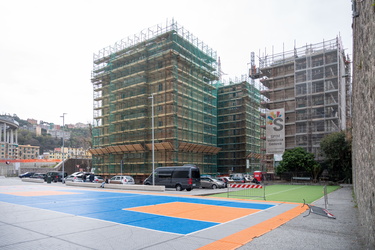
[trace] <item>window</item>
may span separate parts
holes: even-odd
[[[171,178],[172,174],[172,171],[170,170],[161,170],[158,172],[156,172],[156,176],[158,176],[160,178],[165,178],[163,179],[167,178]]]
[[[189,172],[188,170],[178,171],[180,170],[175,170],[173,173],[173,178],[189,178]]]
[[[296,86],[296,91],[297,95],[302,95],[306,94],[306,89],[307,91],[306,84],[301,84]]]
[[[296,132],[299,133],[305,133],[307,131],[306,128],[306,123],[297,123],[296,126]]]

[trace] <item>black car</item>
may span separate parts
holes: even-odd
[[[30,177],[35,173],[33,172],[25,172],[27,173],[20,174],[19,177],[20,178]]]
[[[62,172],[47,172],[46,176],[44,178],[45,181],[47,181],[47,178],[51,177],[51,181],[56,182],[61,182],[62,180]],[[64,174],[64,178],[67,177],[67,173],[65,171]]]

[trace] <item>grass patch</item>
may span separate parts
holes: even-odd
[[[311,203],[323,197],[324,195],[324,186],[306,185],[271,185],[266,187],[265,191],[266,193],[266,200],[269,201],[294,202],[299,203],[303,203],[304,198],[307,203]],[[263,200],[262,198],[250,196],[259,196],[263,195],[263,189],[241,189],[237,191],[230,192],[229,197],[232,198],[246,199],[257,200]],[[340,186],[327,186],[327,193],[332,192],[340,188]],[[219,197],[228,197],[228,193],[223,193],[219,194],[212,195],[210,196]]]

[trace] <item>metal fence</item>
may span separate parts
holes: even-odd
[[[257,184],[229,184],[227,188],[227,198],[234,197],[247,199],[252,198],[261,198],[265,200],[266,200],[265,187],[265,185]]]

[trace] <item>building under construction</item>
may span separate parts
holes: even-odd
[[[218,145],[221,149],[218,155],[218,171],[222,174],[227,174],[231,172],[245,173],[249,172],[251,173],[255,170],[261,170],[260,137],[260,126],[262,123],[260,113],[260,91],[253,83],[251,84],[248,79],[236,83],[232,83],[227,85],[219,85],[218,90]]]
[[[164,26],[160,25],[143,31],[139,34],[122,40],[111,46],[103,49],[94,55],[94,63],[92,75],[92,80],[94,91],[94,112],[93,147],[90,151],[93,156],[93,166],[97,172],[103,175],[130,174],[142,178],[152,172],[152,167],[181,165],[186,164],[195,164],[200,167],[202,173],[217,173],[217,153],[221,150],[217,146],[217,89],[215,84],[218,79],[217,72],[217,53],[195,37],[191,33],[173,21]]]
[[[285,149],[291,149],[297,147],[301,147],[314,154],[316,160],[323,160],[320,151],[320,141],[325,135],[347,129],[346,128],[351,116],[350,106],[350,62],[344,51],[340,37],[334,39],[315,44],[308,45],[281,53],[261,56],[259,60],[259,69],[252,63],[249,76],[254,79],[259,78],[262,85],[261,92],[265,97],[262,103],[264,108],[270,110],[283,108],[285,112]],[[273,157],[266,156],[265,160],[270,168],[273,163]]]

